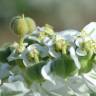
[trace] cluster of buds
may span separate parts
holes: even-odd
[[[29,61],[35,60],[34,61],[36,62],[34,63],[39,63],[40,61],[39,60],[40,54],[38,50],[37,49],[37,48],[33,47],[35,46],[32,46],[31,51],[28,53],[28,57]]]
[[[54,31],[52,26],[47,24],[45,24],[44,28],[43,26],[43,31],[41,32],[40,33],[39,39],[42,40],[43,40],[47,37],[52,36],[54,35]]]
[[[77,40],[76,44],[78,47],[78,44],[80,48],[84,51],[84,49],[87,53],[88,52],[96,53],[96,23],[94,22],[89,23],[87,26],[85,26],[79,35],[79,39],[77,38],[76,42]]]
[[[56,51],[61,51],[63,53],[61,54],[66,54],[67,52],[68,47],[68,43],[64,40],[65,39],[61,37],[61,39],[57,34],[55,42],[55,47]]]
[[[94,53],[96,53],[96,40],[91,40],[93,39],[89,40],[85,42],[84,41],[84,45],[85,49]]]

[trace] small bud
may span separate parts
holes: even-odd
[[[55,44],[56,49],[57,51],[61,51],[63,53],[61,54],[66,54],[66,52],[68,45],[65,41],[64,39],[59,39],[61,40],[57,40]]]
[[[40,32],[39,36],[39,40],[41,40],[41,41],[45,39],[46,37],[46,36],[45,32]]]
[[[54,33],[53,27],[51,25],[45,24],[44,28],[44,32],[48,35],[53,35]]]
[[[34,47],[33,47],[31,51],[28,53],[28,57],[31,62],[33,60],[37,63],[39,63],[39,55],[40,55],[38,50]]]
[[[33,32],[36,28],[36,24],[34,20],[28,17],[25,18],[28,28],[28,33],[29,33]]]
[[[56,42],[55,47],[56,45],[56,50],[60,51],[61,49],[62,51],[62,44],[63,40],[62,39],[57,41]]]

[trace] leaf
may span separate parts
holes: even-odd
[[[43,41],[44,45],[45,45],[49,47],[53,45],[53,40],[48,37],[45,37]]]
[[[0,64],[0,79],[3,80],[1,79],[5,79],[9,76],[9,72],[10,66],[8,64]]]
[[[41,74],[41,70],[42,66],[46,63],[44,62],[36,64],[35,64],[32,66],[28,68],[22,69],[21,68],[22,72],[22,73],[24,77],[24,78],[28,85],[31,85],[35,80],[35,82],[39,82],[40,83],[44,81],[44,80]]]
[[[86,73],[90,71],[92,69],[94,57],[93,53],[89,52],[91,53],[89,53],[85,56],[80,56],[79,58],[81,66],[81,68],[79,72],[81,74],[82,73]]]
[[[51,68],[51,73],[52,71],[54,75],[55,74],[61,77],[65,78],[70,76],[74,74],[75,74],[75,73],[77,69],[74,63],[74,61],[69,57],[71,56],[63,55],[62,56],[55,60],[51,65],[52,65]]]
[[[52,60],[48,61],[48,63],[42,67],[41,72],[42,75],[44,79],[49,81],[55,85],[56,85],[55,81],[53,79],[50,75],[51,70],[51,66]]]
[[[69,42],[72,42],[70,43],[74,42],[74,41],[80,32],[76,30],[70,29],[69,30],[65,30],[57,33],[58,34],[63,37],[63,38]]]
[[[80,76],[74,76],[70,77],[66,80],[63,80],[65,79],[58,76],[53,77],[55,78],[56,84],[54,87],[51,83],[50,85],[50,82],[45,82],[43,85],[44,88],[51,93],[54,93],[55,96],[91,96],[89,95],[90,93],[89,89],[85,83],[84,79]]]
[[[84,32],[90,37],[93,39],[96,39],[96,22],[90,22],[89,24],[85,26],[82,30],[82,32]]]
[[[89,89],[84,80],[82,77],[83,76],[73,76],[69,78],[67,82],[66,81],[67,87],[68,85],[70,89],[71,88],[76,96],[89,96],[90,92]]]
[[[48,56],[48,48],[46,46],[42,46],[38,44],[33,44],[39,51],[40,52],[40,56],[43,58],[47,56]]]
[[[48,51],[51,57],[52,55],[53,58],[57,58],[61,56],[61,55],[58,51],[58,54],[54,49],[53,47],[49,47],[49,51]]]
[[[10,83],[3,83],[2,87],[1,85],[0,88],[0,92],[1,96],[24,96],[24,94],[26,94],[29,90],[30,89],[26,88],[24,84],[22,83],[24,82],[18,81]]]
[[[69,49],[70,55],[74,62],[75,65],[79,70],[81,66],[77,56],[75,50],[75,48],[74,47],[70,47]]]
[[[7,58],[10,54],[11,52],[9,47],[5,48],[7,47],[2,47],[4,48],[0,48],[0,62],[4,63],[7,62]]]
[[[29,36],[25,38],[24,41],[25,42],[29,44],[30,45],[34,43],[40,43],[41,41],[37,38],[39,37],[33,36]]]
[[[11,61],[9,61],[9,64],[12,66],[16,66],[16,65],[22,68],[26,68],[25,67],[23,60],[18,58],[19,59],[15,59]]]
[[[92,69],[89,73],[83,74],[83,79],[84,77],[85,82],[91,91],[96,93],[96,71]],[[95,67],[96,69],[96,66]]]
[[[86,51],[79,48],[76,49],[76,54],[79,56],[86,56],[87,54],[87,52]]]

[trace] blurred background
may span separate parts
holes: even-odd
[[[31,17],[36,21],[37,25],[42,26],[47,23],[53,26],[55,31],[61,31],[65,29],[76,29],[80,31],[85,25],[92,21],[96,21],[96,0],[0,0],[0,46],[5,42],[14,42],[16,39],[17,38],[15,34],[11,31],[9,27],[9,23],[12,18],[13,17],[18,15],[22,15],[24,12],[25,16],[27,16]]]

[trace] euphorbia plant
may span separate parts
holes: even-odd
[[[18,35],[18,41],[8,44],[4,45],[0,50],[0,81],[1,79],[0,92],[1,96],[66,96],[78,96],[90,96],[94,94],[95,94],[96,82],[95,78],[96,74],[95,75],[96,51],[96,22],[93,22],[84,27],[82,31],[81,32],[74,30],[67,30],[60,32],[56,32],[54,31],[52,26],[47,24],[46,25],[42,27],[36,26],[36,24],[34,20],[28,17],[24,17],[24,15],[20,16],[17,16],[11,20],[11,27],[12,31]],[[62,89],[63,90],[60,94],[57,89],[57,92],[55,88],[58,87],[58,82],[61,82],[63,79],[62,85],[64,85]],[[48,88],[48,84],[52,86]],[[74,84],[72,83],[74,80]]]

